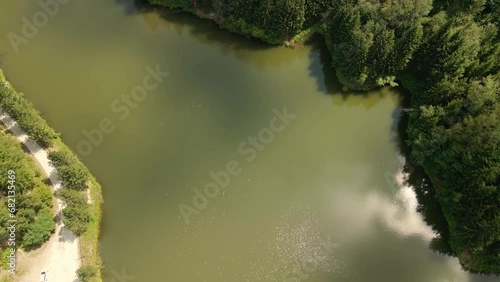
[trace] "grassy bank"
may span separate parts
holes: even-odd
[[[26,100],[22,93],[17,92],[7,81],[2,71],[0,69],[0,105],[11,117],[15,118],[18,123],[21,127],[31,138],[51,152],[58,151],[67,153],[71,160],[70,165],[73,167],[79,167],[84,169],[87,173],[85,175],[85,189],[78,191],[82,194],[87,195],[87,190],[90,198],[86,207],[86,212],[88,212],[88,220],[82,228],[83,232],[79,235],[82,266],[97,266],[97,276],[90,281],[97,282],[102,281],[100,271],[101,261],[98,252],[98,241],[101,218],[101,207],[103,202],[102,193],[102,188],[96,179],[89,173],[87,168],[79,161],[76,155],[63,142],[53,129],[48,126],[46,122],[40,115],[30,102]],[[69,187],[63,189],[69,189]]]

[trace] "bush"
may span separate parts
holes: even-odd
[[[85,282],[90,281],[91,278],[96,277],[97,273],[97,266],[89,265],[85,266],[83,266],[79,268],[76,272],[77,276],[81,282]]]
[[[42,204],[49,208],[53,208],[53,197],[51,188],[45,185],[41,186],[39,186],[33,189],[32,194],[38,199],[42,202]]]
[[[77,235],[80,235],[86,231],[87,227],[87,223],[91,221],[91,216],[89,206],[86,202],[85,196],[80,192],[75,190],[65,189],[57,191],[56,196],[58,197],[64,202],[66,206],[63,210],[63,221],[66,227],[71,231]]]
[[[52,165],[56,167],[59,173],[59,178],[64,186],[71,189],[80,190],[87,188],[86,183],[90,175],[88,169],[74,156],[68,151],[64,150],[54,151],[49,153],[48,157],[50,160]]]
[[[49,160],[50,160],[52,165],[57,168],[57,167],[65,165],[69,165],[73,162],[71,160],[72,156],[66,151],[62,150],[57,150],[59,151],[51,151],[48,155]]]
[[[67,189],[61,189],[57,191],[56,190],[55,196],[61,199],[66,205],[79,206],[84,205],[86,204],[86,200],[84,196],[81,192],[75,190]]]
[[[9,246],[2,251],[0,261],[0,267],[4,269],[8,269],[9,267],[10,258],[7,256],[9,256],[11,252],[11,248]]]
[[[11,169],[15,174],[16,193],[22,194],[26,190],[31,190],[40,183],[36,181],[39,174],[38,170],[31,159],[26,156],[22,149],[21,145],[12,137],[1,131],[0,132],[0,156],[0,180],[0,188],[3,193],[7,194],[9,184],[10,176],[7,172]]]
[[[91,216],[87,205],[83,206],[79,206],[77,207],[69,206],[63,209],[63,221],[65,226],[71,231],[77,235],[81,235],[83,233],[87,230],[87,223],[91,221]]]
[[[88,179],[88,171],[81,165],[77,165],[75,166],[62,166],[58,168],[59,175],[59,179],[61,180],[64,187],[71,189],[78,190],[82,190],[87,187],[86,182]]]

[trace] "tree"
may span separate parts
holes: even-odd
[[[59,177],[62,182],[63,186],[70,189],[81,190],[88,188],[86,183],[88,179],[89,175],[87,169],[82,165],[66,166],[66,165],[58,168]]]
[[[431,1],[394,0],[389,2],[375,1],[335,0],[332,14],[325,33],[326,40],[333,58],[334,65],[337,69],[337,75],[340,81],[348,88],[364,90],[385,84],[395,85],[394,78],[399,72],[403,70],[420,44],[423,33],[422,20],[431,11]]]
[[[32,247],[41,245],[45,240],[49,238],[55,229],[55,223],[53,219],[51,211],[47,209],[43,209],[38,215],[34,223],[29,228],[27,233],[23,236],[23,240],[22,245],[28,247]]]
[[[65,150],[51,151],[48,156],[50,160],[52,165],[58,169],[59,178],[64,186],[71,189],[82,190],[87,188],[87,182],[90,175],[88,170],[80,161],[69,152]]]
[[[68,206],[63,209],[63,217],[64,215],[63,221],[66,227],[71,231],[77,235],[83,234],[87,229],[87,224],[91,219],[91,218],[87,205],[83,205],[81,206]]]
[[[87,223],[92,219],[89,208],[89,204],[87,203],[84,195],[80,192],[75,190],[67,189],[60,189],[56,194],[57,197],[61,198],[65,205],[62,213],[63,215],[63,222],[67,228],[75,234],[80,235],[85,232],[87,227]]]
[[[422,105],[419,110],[411,114],[408,132],[409,140],[415,157],[424,167],[436,187],[436,193],[450,229],[450,245],[456,254],[467,254],[472,257],[472,261],[461,260],[467,266],[481,271],[499,272],[498,266],[490,263],[495,260],[497,246],[500,242],[500,191],[499,187],[500,169],[500,75],[488,76],[480,80],[461,81],[459,87],[454,86],[451,80],[444,86],[440,82],[433,88],[443,88],[433,92],[426,91],[427,95],[439,93],[446,94],[446,89],[450,89],[454,94],[437,97],[431,101],[430,105]]]

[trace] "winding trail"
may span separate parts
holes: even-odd
[[[79,245],[78,238],[72,232],[65,228],[62,222],[62,212],[63,203],[57,198],[57,215],[55,232],[43,246],[36,250],[32,251],[27,254],[27,258],[21,258],[25,262],[20,265],[18,260],[18,268],[17,272],[21,274],[16,281],[25,282],[30,282],[39,281],[40,277],[40,272],[44,269],[48,270],[47,281],[56,282],[77,282],[76,271],[80,265]],[[58,173],[56,169],[50,165],[47,152],[25,134],[15,120],[14,120],[0,108],[0,120],[5,126],[31,153],[40,165],[45,173],[49,178],[52,184],[53,192],[62,188],[62,184],[58,179]]]

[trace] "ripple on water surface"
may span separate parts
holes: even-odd
[[[265,254],[258,263],[252,263],[252,273],[247,276],[247,281],[301,281],[309,279],[317,275],[334,274],[345,276],[347,274],[347,268],[345,264],[338,256],[337,249],[342,246],[336,241],[334,234],[325,234],[320,229],[320,224],[318,220],[318,216],[308,207],[298,204],[296,204],[282,214],[274,231],[275,237],[273,242],[268,244]]]

